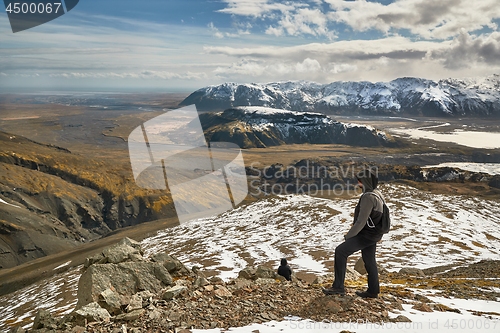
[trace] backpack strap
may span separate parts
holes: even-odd
[[[374,228],[376,227],[375,224],[372,219],[370,215],[366,223],[369,228]],[[365,192],[363,195],[370,193],[371,193],[381,200],[383,204],[382,207],[385,205],[385,201],[380,195],[373,191],[369,192]]]
[[[382,204],[386,204],[384,199],[383,199],[381,195],[373,191],[369,192],[367,192],[362,195],[366,194],[371,193],[381,200],[384,203]]]

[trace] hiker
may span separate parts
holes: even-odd
[[[354,216],[354,222],[351,228],[344,237],[345,241],[336,247],[335,252],[335,260],[334,264],[335,278],[331,288],[323,289],[323,292],[328,295],[341,295],[345,294],[344,285],[346,271],[347,259],[353,253],[361,250],[362,256],[368,276],[368,289],[363,292],[356,291],[356,294],[363,298],[377,298],[380,291],[378,272],[375,255],[377,242],[381,240],[383,233],[379,222],[382,218],[384,200],[380,192],[376,190],[378,182],[377,176],[369,170],[358,173],[357,177],[358,185],[364,190],[355,209]]]
[[[277,273],[282,276],[285,277],[286,280],[291,281],[292,281],[291,274],[292,276],[292,271],[289,265],[288,265],[286,257],[281,259],[281,264],[278,268],[278,269]]]

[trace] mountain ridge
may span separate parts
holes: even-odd
[[[206,111],[223,110],[239,106],[262,106],[295,111],[311,111],[335,114],[408,115],[435,116],[475,116],[500,117],[500,75],[494,74],[488,77],[472,79],[445,79],[437,81],[422,78],[404,77],[387,82],[351,81],[339,81],[323,84],[310,81],[290,81],[266,83],[265,84],[253,83],[240,84],[231,82],[204,87],[194,92],[181,102],[180,105],[196,104],[197,110]]]
[[[312,112],[299,112],[257,106],[253,107],[237,107],[228,109],[222,112],[212,112],[200,114],[200,120],[208,141],[215,141],[232,142],[243,148],[259,148],[287,144],[300,144],[304,143],[315,144],[344,144],[356,146],[395,146],[396,142],[391,136],[370,126],[338,122],[324,114]]]

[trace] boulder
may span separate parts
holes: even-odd
[[[267,267],[267,266],[260,265],[256,267],[250,266],[248,266],[239,272],[238,277],[244,279],[251,280],[255,280],[260,278],[263,279],[276,279],[278,275],[276,271],[272,268]]]
[[[238,278],[233,280],[232,280],[230,285],[229,286],[230,289],[233,290],[239,290],[244,288],[248,288],[252,286],[254,282],[250,281],[249,280],[249,279]]]
[[[249,266],[239,272],[238,277],[243,279],[252,280],[254,279],[257,269],[255,267]]]
[[[114,245],[106,248],[101,252],[94,255],[94,256],[87,258],[84,264],[84,270],[94,264],[117,263],[125,262],[130,261],[140,261],[144,260],[143,256],[143,252],[140,243],[136,241],[126,237]]]
[[[96,322],[109,321],[111,318],[111,316],[107,310],[102,308],[97,302],[93,302],[86,305],[75,311],[74,310],[74,314],[75,322],[79,325],[84,326],[88,323],[92,322]]]
[[[175,257],[166,253],[158,253],[151,256],[151,260],[158,263],[162,264],[166,268],[170,274],[177,276],[190,275],[191,272],[184,265],[184,264]]]
[[[225,282],[221,278],[217,276],[214,276],[210,278],[209,282],[214,285],[223,285],[224,283]]]
[[[20,326],[17,326],[10,328],[8,332],[11,333],[24,333],[28,332],[22,327]]]
[[[205,277],[199,276],[198,276],[194,282],[193,285],[194,288],[198,288],[203,287],[209,284],[210,283]]]
[[[188,288],[185,286],[177,285],[167,290],[163,293],[162,299],[165,300],[170,300],[181,294],[183,292],[187,290]]]
[[[90,303],[99,301],[99,295],[107,289],[115,290],[120,296],[131,296],[140,291],[149,291],[153,293],[158,293],[166,286],[171,284],[172,280],[165,268],[158,263],[141,261],[143,262],[127,262],[115,264],[110,263],[106,264],[94,264],[87,268],[80,278],[78,285],[78,290],[77,295],[78,299],[77,308],[80,308],[85,305]]]
[[[105,290],[99,295],[98,303],[101,307],[105,309],[111,314],[115,315],[121,313],[121,308],[122,304],[120,295],[115,291],[109,288]]]
[[[354,270],[360,274],[362,275],[366,275],[367,273],[363,259],[360,257],[356,263],[354,267]],[[377,263],[378,273],[381,274],[387,274],[388,272],[387,270],[378,264]]]
[[[233,294],[224,286],[216,286],[214,291],[214,295],[221,298],[229,298],[233,296]]]
[[[128,245],[122,244],[117,244],[117,245],[103,250],[103,255],[105,258],[105,263],[120,263],[128,261],[137,261],[143,258],[141,257],[140,251],[135,248]]]
[[[141,308],[142,309],[137,309],[130,312],[121,314],[117,316],[116,315],[116,320],[129,321],[137,320],[145,311],[145,310]]]
[[[398,274],[411,276],[424,277],[425,275],[425,274],[423,270],[416,268],[410,268],[406,267],[399,270]]]
[[[255,278],[270,279],[275,279],[277,275],[276,271],[272,268],[270,268],[265,266],[259,265],[255,273]]]
[[[354,270],[358,272],[359,274],[363,275],[367,274],[367,273],[364,262],[362,257],[360,257],[357,261],[354,267]]]
[[[46,329],[53,330],[57,329],[58,324],[56,319],[54,318],[50,312],[44,309],[40,309],[37,313],[34,320],[33,327],[34,330],[45,328]]]

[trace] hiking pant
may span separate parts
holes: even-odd
[[[361,250],[362,256],[368,276],[368,293],[373,294],[379,294],[380,290],[378,272],[375,255],[376,253],[376,245],[379,240],[371,240],[359,235],[353,237],[348,239],[335,248],[335,263],[334,261],[335,278],[332,287],[338,289],[344,289],[344,284],[346,272],[347,258],[355,252]]]

